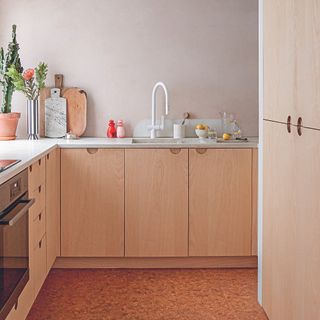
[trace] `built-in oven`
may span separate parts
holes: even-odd
[[[29,270],[28,223],[28,211],[35,200],[28,199],[28,172],[25,170],[0,186],[0,320],[5,319],[12,308],[17,302],[19,296],[29,279]]]

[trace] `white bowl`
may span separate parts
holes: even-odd
[[[208,137],[208,130],[195,129],[196,134],[199,138],[204,139]]]

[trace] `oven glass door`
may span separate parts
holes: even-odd
[[[5,221],[0,220],[0,311],[0,319],[2,319],[2,312],[6,309],[11,309],[16,302],[18,296],[23,288],[22,282],[26,282],[26,275],[28,276],[29,263],[28,236],[28,215],[27,210],[30,204],[26,201],[21,203],[15,207],[12,213],[8,214],[9,218]],[[6,313],[9,310],[5,310]]]

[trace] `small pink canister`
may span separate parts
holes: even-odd
[[[125,136],[125,128],[123,126],[123,120],[118,120],[117,123],[117,137],[120,138],[124,138]]]

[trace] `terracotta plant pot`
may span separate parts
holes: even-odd
[[[21,115],[21,113],[0,113],[0,140],[15,140],[16,138],[16,131],[19,119]]]

